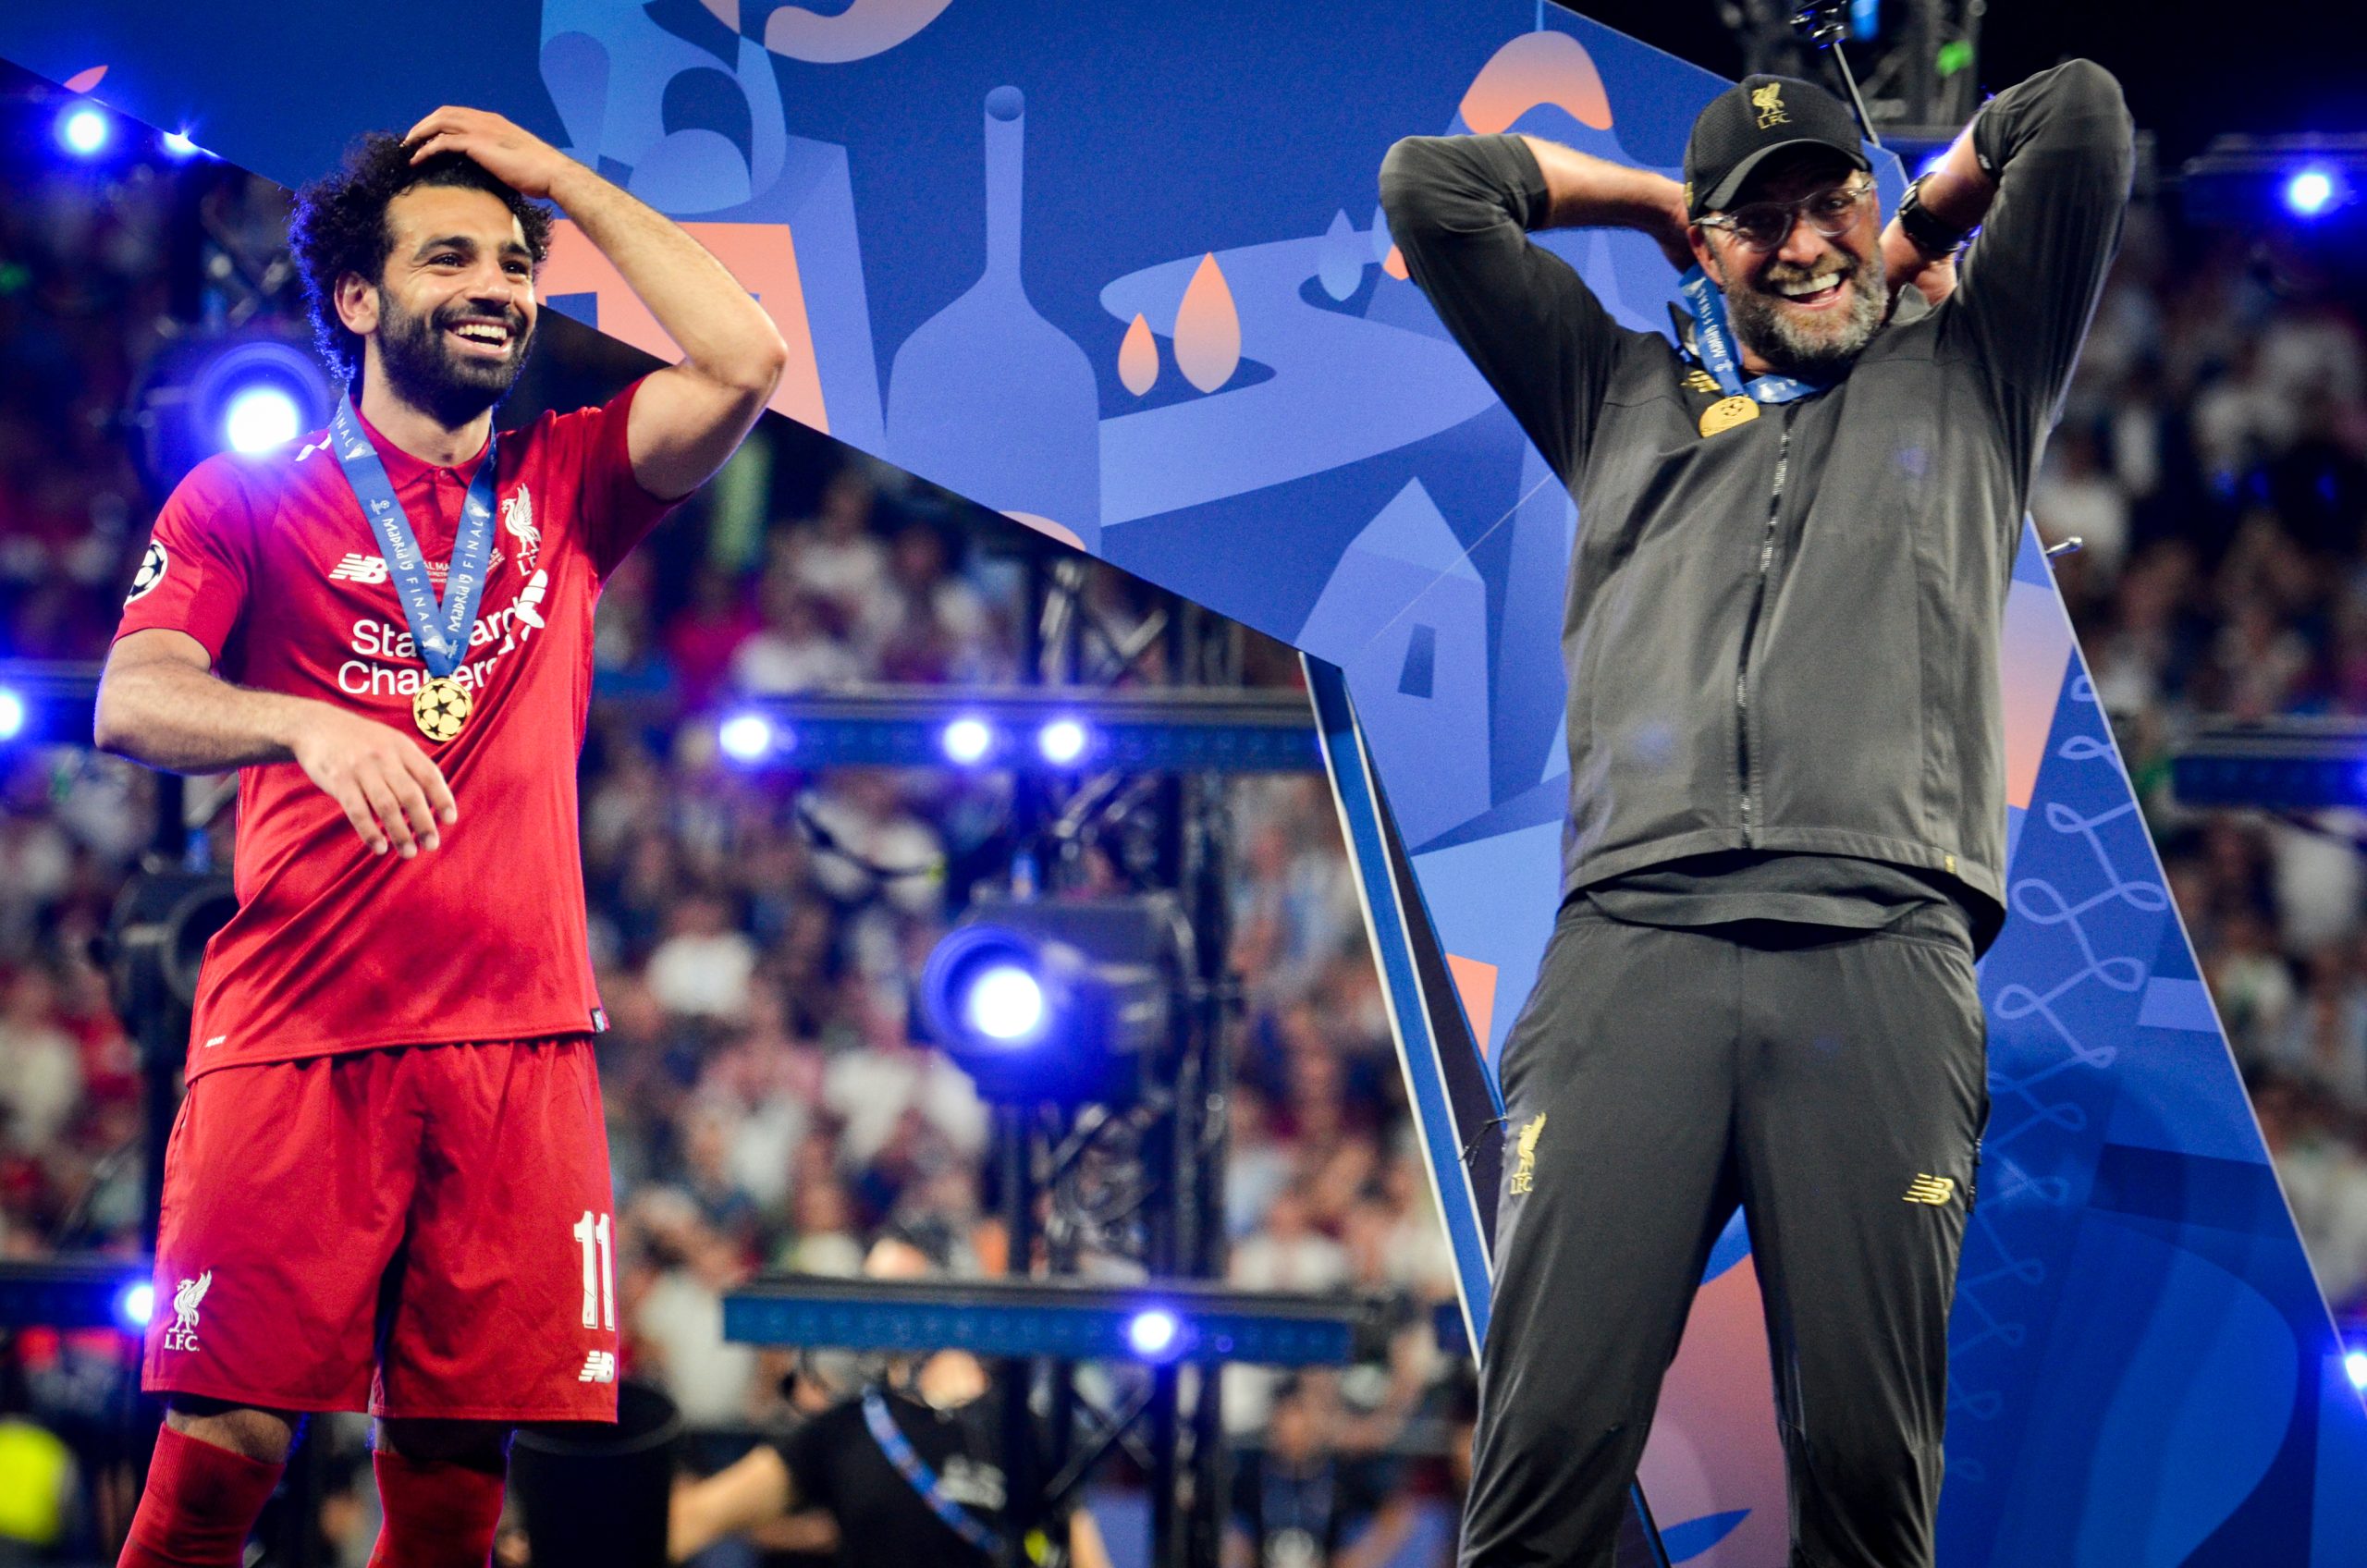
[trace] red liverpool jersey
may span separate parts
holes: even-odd
[[[448,742],[428,741],[412,720],[412,698],[426,676],[374,534],[324,433],[258,457],[215,456],[190,472],[162,508],[117,634],[168,627],[195,637],[232,683],[335,704],[396,729],[420,745],[448,780],[459,815],[433,852],[372,854],[337,803],[291,762],[246,767],[239,778],[235,875],[239,909],[208,946],[201,971],[188,1063],[190,1078],[219,1067],[403,1045],[513,1039],[589,1031],[598,1004],[588,955],[576,774],[592,683],[594,610],[604,578],[671,505],[647,494],[631,473],[624,432],[634,386],[603,407],[546,417],[498,437],[495,546],[461,680],[474,700],[465,729]],[[439,469],[408,455],[369,429],[441,596],[465,493],[480,460]]]

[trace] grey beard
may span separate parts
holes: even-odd
[[[1814,381],[1832,380],[1846,372],[1883,324],[1884,301],[1880,291],[1864,287],[1870,267],[1861,263],[1851,271],[1852,302],[1847,314],[1825,332],[1807,332],[1770,295],[1750,289],[1728,291],[1726,302],[1735,337],[1780,374]]]

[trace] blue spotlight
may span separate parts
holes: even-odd
[[[61,145],[77,156],[91,157],[104,150],[111,139],[112,126],[110,119],[102,110],[89,104],[79,104],[64,111],[58,121],[56,133]]]
[[[2338,192],[2334,175],[2324,168],[2303,168],[2292,175],[2284,187],[2284,203],[2295,214],[2304,217],[2316,217],[2327,210],[2334,202]]]
[[[206,447],[252,455],[270,450],[325,423],[333,400],[316,361],[294,342],[273,337],[255,337],[224,346],[202,364],[190,382],[188,406],[197,423],[194,435]]]
[[[2345,1354],[2344,1361],[2346,1372],[2356,1388],[2367,1390],[2367,1350],[2351,1350]]]
[[[1173,1314],[1166,1309],[1154,1307],[1138,1312],[1128,1321],[1125,1331],[1128,1343],[1137,1355],[1155,1361],[1166,1360],[1180,1347],[1181,1326]]]
[[[964,717],[952,721],[945,727],[940,737],[940,748],[948,759],[960,766],[971,766],[986,761],[994,747],[994,732],[985,721],[974,717]]]
[[[717,733],[718,743],[725,753],[737,762],[750,764],[761,761],[770,754],[780,738],[768,719],[760,714],[743,711],[727,717],[719,727]]]
[[[177,159],[184,159],[202,153],[204,150],[200,147],[185,133],[178,131],[171,131],[162,134],[161,141],[162,147],[168,154]]]
[[[27,705],[23,697],[15,691],[0,686],[0,742],[16,739],[24,729],[28,715]]]
[[[1162,897],[1035,901],[981,899],[934,948],[923,967],[916,996],[925,1034],[972,1076],[982,1097],[1001,1102],[1132,1103],[1151,1061],[1172,1043],[1172,1009],[1182,969],[1173,901]]]
[[[114,1315],[118,1325],[129,1333],[144,1330],[153,1318],[154,1301],[154,1286],[151,1280],[138,1279],[128,1282],[117,1291],[114,1302]]]
[[[223,438],[231,450],[250,455],[267,451],[292,440],[302,432],[301,413],[293,396],[276,385],[256,385],[231,393],[223,419]]]
[[[1052,720],[1042,727],[1037,735],[1037,750],[1044,760],[1057,766],[1064,766],[1079,760],[1087,749],[1089,735],[1085,726],[1075,719],[1063,717]]]
[[[1035,974],[1016,962],[993,962],[975,971],[967,980],[966,989],[959,1003],[961,1016],[980,1035],[993,1041],[1012,1045],[1030,1043],[1046,1023],[1047,1006],[1043,986]]]

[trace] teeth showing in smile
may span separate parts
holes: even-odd
[[[508,332],[500,327],[472,324],[452,328],[453,333],[469,340],[497,347],[505,346],[509,337]]]
[[[1776,286],[1779,292],[1788,298],[1798,298],[1820,293],[1835,287],[1842,281],[1840,275],[1835,274],[1814,279],[1784,283]]]

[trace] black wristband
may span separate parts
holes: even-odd
[[[1956,229],[1942,222],[1924,206],[1919,195],[1920,178],[1907,185],[1895,214],[1903,235],[1919,252],[1934,261],[1960,252],[1970,238],[1970,229]]]

